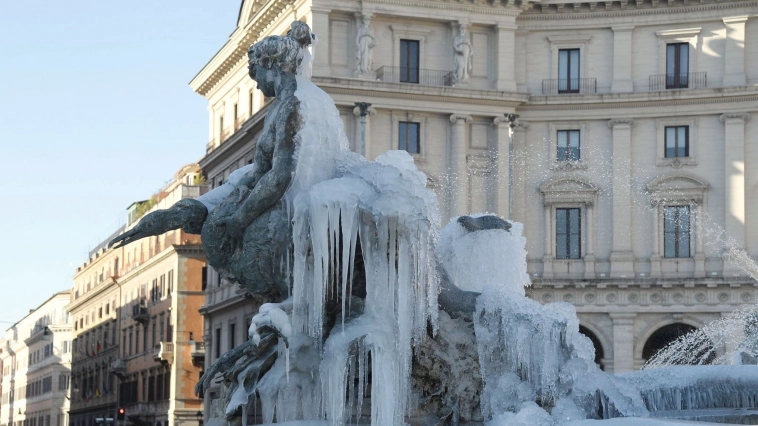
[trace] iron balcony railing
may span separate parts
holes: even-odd
[[[658,91],[672,89],[701,88],[705,88],[707,84],[707,72],[696,72],[694,73],[668,74],[650,75],[649,80],[649,87],[651,91]]]
[[[568,94],[593,94],[597,93],[597,78],[573,78],[571,79],[548,79],[542,81],[542,94],[545,95]]]
[[[406,83],[423,85],[428,86],[453,86],[453,71],[433,70],[408,67],[382,66],[377,71],[377,81],[399,83]]]

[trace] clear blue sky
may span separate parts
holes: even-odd
[[[75,267],[85,261],[89,250],[123,224],[125,208],[134,201],[148,198],[183,165],[201,159],[207,142],[208,122],[205,99],[191,90],[188,83],[222,45],[235,28],[240,0],[97,0],[35,1],[0,1],[0,155],[3,177],[0,181],[0,322],[1,331],[48,298],[53,292],[71,288]]]

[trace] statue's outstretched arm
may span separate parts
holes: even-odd
[[[115,238],[109,242],[109,247],[117,248],[146,237],[159,235],[172,230],[182,228],[186,233],[196,234],[200,234],[204,222],[208,213],[207,209],[203,203],[194,199],[187,198],[179,201],[171,207],[167,209],[155,211],[144,216],[136,226]]]
[[[233,248],[238,245],[242,238],[244,231],[253,221],[270,208],[283,197],[291,182],[296,166],[294,157],[297,140],[302,121],[299,111],[299,101],[293,97],[287,100],[289,104],[279,112],[285,117],[276,124],[276,145],[274,151],[271,169],[263,175],[237,211],[223,222],[228,231],[226,237],[222,244],[231,244]]]

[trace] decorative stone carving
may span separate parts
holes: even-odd
[[[373,48],[376,47],[376,39],[370,26],[372,17],[371,15],[357,14],[358,22],[358,29],[356,38],[357,54],[357,58],[356,71],[358,75],[372,75],[374,71],[373,68]]]
[[[453,44],[455,67],[453,78],[453,84],[459,84],[464,83],[469,79],[469,74],[473,68],[473,49],[466,33],[466,25],[461,23],[457,24],[457,33],[453,39]]]
[[[719,119],[722,123],[726,123],[727,120],[741,120],[745,122],[749,121],[750,117],[751,116],[747,113],[723,113],[719,118]]]
[[[706,298],[707,298],[705,293],[701,292],[697,293],[696,292],[695,299],[696,301],[701,303],[704,302],[705,302]]]
[[[723,303],[723,302],[727,302],[729,299],[729,294],[725,292],[722,292],[718,294],[718,300]]]
[[[630,303],[637,303],[639,300],[639,296],[635,293],[633,293],[629,295],[627,299]]]
[[[608,121],[608,125],[611,129],[618,125],[626,125],[632,128],[635,124],[635,120],[631,119],[613,119]]]

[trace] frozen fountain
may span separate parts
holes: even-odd
[[[250,73],[266,96],[276,97],[259,138],[255,164],[239,169],[222,185],[197,200],[183,200],[174,207],[145,216],[137,227],[114,240],[113,244],[123,244],[173,228],[201,234],[209,263],[224,277],[238,282],[248,293],[265,302],[250,325],[250,340],[219,358],[205,374],[195,390],[202,395],[212,383],[221,383],[221,397],[211,402],[207,426],[265,423],[308,425],[372,424],[377,426],[458,424],[517,425],[556,425],[576,421],[648,416],[649,410],[668,410],[678,407],[670,395],[658,395],[660,382],[655,375],[617,376],[604,373],[594,364],[594,346],[580,332],[574,307],[562,302],[542,305],[524,296],[524,288],[529,285],[522,225],[489,214],[454,218],[440,232],[436,197],[405,151],[389,151],[371,162],[349,151],[343,125],[331,98],[309,81],[309,46],[316,38],[303,22],[294,22],[288,36],[270,36],[250,48]],[[737,391],[746,405],[756,406],[752,382],[742,382],[736,380],[720,391]],[[698,384],[688,387],[687,400],[696,405],[705,400]]]

